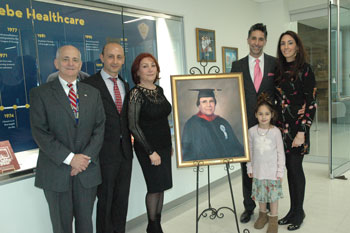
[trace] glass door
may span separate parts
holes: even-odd
[[[330,79],[329,86],[329,113],[330,149],[329,166],[330,172],[330,177],[333,178],[340,176],[346,171],[350,169],[350,84],[350,0],[335,0],[330,1],[329,14],[329,75]]]
[[[312,67],[316,78],[317,94],[317,104],[318,106],[310,132],[310,139],[311,145],[310,150],[310,154],[304,157],[304,161],[328,164],[329,162],[329,105],[329,75],[328,64],[329,60],[328,43],[329,45],[328,36],[329,17],[328,14],[315,18],[298,20],[298,33],[302,40],[304,45],[308,60],[307,61]]]

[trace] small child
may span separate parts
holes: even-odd
[[[252,193],[252,199],[259,202],[259,216],[253,227],[257,229],[262,229],[268,221],[268,226],[267,233],[278,233],[278,199],[283,198],[282,187],[282,178],[284,173],[285,163],[285,158],[284,147],[280,130],[271,123],[277,118],[276,113],[266,94],[262,93],[259,97],[257,102],[257,106],[255,111],[255,115],[258,120],[258,124],[249,129],[249,142],[251,162],[247,162],[247,172],[249,177],[253,178]],[[268,216],[266,204],[270,202],[270,212]]]

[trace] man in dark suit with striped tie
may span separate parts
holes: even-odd
[[[30,93],[30,120],[33,137],[39,147],[39,154],[36,171],[35,186],[43,189],[48,204],[54,233],[72,233],[72,226],[73,216],[75,219],[75,233],[93,233],[92,218],[92,213],[98,185],[101,183],[101,177],[99,161],[99,152],[103,143],[105,116],[99,91],[92,87],[76,80],[82,64],[81,55],[78,49],[68,44],[58,49],[54,63],[59,72],[58,77],[53,81],[32,89]]]
[[[102,183],[98,188],[97,219],[96,223],[97,233],[124,233],[127,213],[131,176],[133,154],[131,144],[131,136],[128,128],[127,115],[127,102],[124,98],[129,90],[128,83],[123,80],[119,73],[125,60],[124,51],[121,45],[115,42],[109,42],[103,47],[100,58],[104,65],[103,69],[99,72],[82,81],[98,89],[101,95],[106,117],[106,125],[103,145],[100,154],[101,165]]]
[[[242,72],[243,75],[246,105],[248,124],[248,129],[258,123],[255,117],[255,109],[257,101],[257,97],[263,92],[268,93],[272,98],[274,91],[274,71],[276,62],[275,58],[264,53],[263,50],[267,41],[267,33],[266,26],[261,23],[254,24],[248,32],[248,37],[247,41],[250,49],[249,55],[237,61],[232,63],[232,67],[231,72]],[[252,179],[248,177],[247,172],[246,163],[241,163],[242,181],[245,211],[244,211],[239,220],[243,223],[249,222],[256,206],[255,202],[251,199],[252,187]]]

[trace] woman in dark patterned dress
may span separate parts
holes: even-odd
[[[295,230],[299,229],[305,217],[305,213],[303,209],[303,204],[305,193],[305,178],[302,163],[305,154],[309,154],[310,144],[310,129],[316,109],[316,86],[315,77],[310,65],[305,62],[305,52],[302,42],[297,34],[292,31],[287,31],[279,37],[277,53],[278,58],[277,62],[276,81],[277,105],[280,119],[279,124],[282,131],[286,157],[286,164],[290,199],[290,209],[286,216],[277,222],[281,225],[285,225],[289,224],[288,230]],[[298,111],[304,107],[305,111]]]
[[[147,228],[147,233],[163,233],[160,223],[164,197],[164,191],[172,187],[171,158],[172,151],[170,127],[168,121],[168,116],[171,112],[171,106],[163,94],[163,89],[155,84],[156,80],[159,79],[159,66],[155,58],[151,54],[143,53],[136,57],[132,65],[131,71],[133,80],[136,86],[129,92],[129,110],[128,114],[129,122],[129,127],[134,137],[134,149],[142,169],[147,186],[146,203],[147,213],[149,221]]]

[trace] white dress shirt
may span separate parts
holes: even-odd
[[[114,78],[106,72],[105,72],[103,68],[101,71],[101,75],[108,89],[110,94],[115,102],[114,86],[114,82],[109,78]],[[118,78],[117,79],[117,83],[122,100],[122,104],[124,102],[125,94],[126,94],[125,91],[124,83]]]
[[[59,76],[58,75],[59,79],[59,80],[67,96],[67,98],[70,90],[70,88],[68,86],[69,83],[63,79]],[[73,84],[73,88],[75,92],[76,94],[77,92],[77,80],[74,81],[70,84]]]

